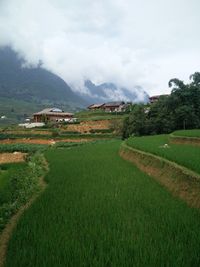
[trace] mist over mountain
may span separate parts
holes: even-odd
[[[55,105],[59,106],[62,105],[69,106],[70,110],[76,107],[82,107],[86,105],[86,102],[73,92],[66,82],[58,76],[47,70],[42,68],[39,64],[37,67],[30,68],[28,67],[23,67],[24,63],[25,63],[23,59],[19,58],[17,54],[13,50],[8,47],[0,48],[0,97],[11,98],[19,100],[26,101],[31,103]]]
[[[95,85],[92,81],[88,80],[86,80],[84,84],[85,88],[85,93],[82,92],[84,91],[80,91],[79,95],[83,98],[91,103],[95,103],[113,101],[123,101],[137,103],[141,102],[144,103],[148,102],[149,98],[148,94],[146,93],[142,87],[138,86],[136,86],[131,90],[124,87],[117,86],[116,84],[112,83],[103,83],[99,85]]]
[[[27,66],[25,60],[17,55],[18,54],[9,47],[4,47],[0,49],[0,115],[2,115],[12,119],[12,121],[22,121],[26,116],[31,116],[33,112],[37,111],[45,107],[50,107],[55,106],[63,109],[67,111],[74,111],[81,108],[85,108],[89,104],[102,102],[117,101],[146,102],[148,101],[148,94],[139,86],[135,87],[131,90],[124,87],[120,87],[113,83],[104,83],[97,85],[87,79],[84,84],[84,90],[73,90],[63,79],[51,72],[43,68],[41,63],[36,66]]]

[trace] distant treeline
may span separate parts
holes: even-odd
[[[161,96],[158,101],[152,104],[144,105],[140,104],[131,106],[133,107],[128,117],[124,120],[123,129],[123,138],[126,138],[132,135],[147,135],[169,133],[175,130],[184,129],[200,128],[200,72],[197,72],[190,76],[190,83],[186,84],[182,81],[178,79],[173,79],[169,81],[169,85],[172,89],[170,96]]]

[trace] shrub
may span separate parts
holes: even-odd
[[[9,199],[0,206],[0,231],[2,230],[7,222],[14,213],[23,205],[28,201],[33,194],[39,190],[39,177],[43,176],[47,171],[47,167],[45,159],[43,155],[39,151],[37,153],[29,157],[25,166],[22,163],[19,168],[14,169],[14,171],[10,171],[9,184]]]

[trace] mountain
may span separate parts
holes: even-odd
[[[15,110],[14,114],[18,115],[18,106],[29,105],[29,110],[24,109],[28,115],[29,115],[38,108],[49,106],[56,106],[62,108],[67,109],[67,111],[72,111],[79,107],[83,107],[87,105],[87,102],[79,96],[74,93],[64,80],[63,80],[58,76],[49,71],[46,70],[40,66],[31,68],[23,67],[25,61],[18,56],[12,49],[8,47],[0,48],[0,115],[7,115],[7,109],[4,110],[3,107],[5,103],[15,103],[14,106],[9,107]]]
[[[80,96],[91,103],[95,103],[113,101],[126,101],[136,103],[140,102],[144,102],[144,103],[148,102],[149,98],[148,94],[146,93],[142,87],[138,86],[136,86],[130,90],[124,87],[120,87],[113,83],[104,83],[99,85],[95,85],[94,83],[89,80],[86,80],[84,84],[85,88],[87,93],[81,94]]]

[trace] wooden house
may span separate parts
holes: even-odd
[[[125,111],[126,107],[126,106],[125,102],[121,101],[122,102],[113,102],[105,103],[102,108],[103,109],[107,112],[121,112]]]
[[[71,113],[64,112],[64,111],[58,108],[47,108],[39,112],[33,114],[33,121],[36,122],[45,122],[52,121],[56,122],[63,121],[68,121],[73,118],[73,114]]]
[[[105,103],[100,103],[102,104],[93,104],[89,106],[88,107],[89,110],[101,110],[103,108],[104,104]]]

